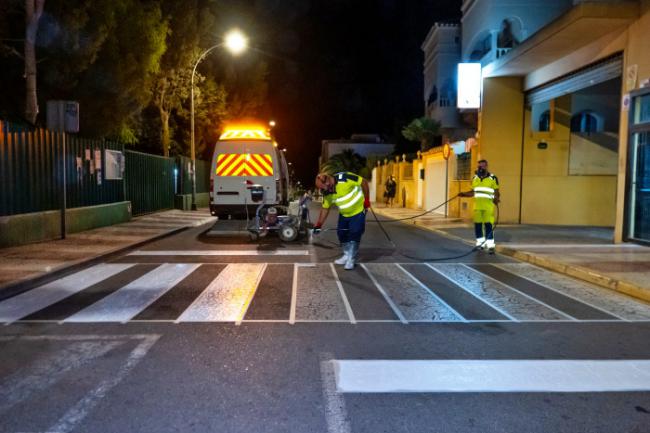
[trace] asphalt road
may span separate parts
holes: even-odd
[[[421,260],[458,256],[470,251],[465,244],[402,224],[387,225],[392,244],[374,224],[369,224],[356,270],[346,271],[329,263],[337,254],[334,231],[324,232],[318,239],[283,245],[272,234],[255,244],[243,236],[213,233],[208,226],[189,230],[0,302],[0,395],[0,432],[413,432],[650,432],[650,307],[623,296],[503,257],[476,252],[460,259],[425,262]]]

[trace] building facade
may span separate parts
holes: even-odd
[[[463,187],[478,159],[487,159],[501,186],[500,221],[505,223],[548,224],[614,227],[613,240],[650,243],[650,52],[650,0],[464,0],[461,27],[435,24],[424,41],[425,114],[456,130],[456,135],[447,135],[444,142],[451,143],[465,137],[466,146],[454,146],[457,153],[444,163],[439,148],[422,154],[420,164],[422,187],[413,190],[413,203],[422,208],[444,196],[437,185],[444,181],[444,195],[450,196]],[[448,80],[456,81],[453,55],[461,62],[481,63],[481,107],[475,110],[440,109],[440,90]],[[458,201],[448,208],[448,215],[466,217],[472,202]],[[477,116],[476,130],[466,129],[462,120],[472,114]],[[460,35],[460,48],[453,44]]]

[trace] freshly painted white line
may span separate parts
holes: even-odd
[[[305,256],[309,255],[309,250],[176,250],[160,251],[138,250],[127,255],[132,256]]]
[[[435,299],[446,308],[455,316],[461,321],[466,322],[467,320],[447,303],[441,298],[432,290],[424,284],[404,268],[403,266],[398,264],[396,266],[415,282],[418,285],[433,296],[434,300]]]
[[[386,292],[369,270],[365,264],[359,264],[365,271],[378,290],[382,295],[388,304],[389,304],[393,311],[399,319],[401,323],[405,324],[409,323],[404,316],[392,299],[388,296]]]
[[[603,308],[593,305],[593,304],[564,292],[558,290],[544,283],[537,280],[534,280],[528,277],[515,272],[498,264],[494,264],[492,265],[504,271],[516,276],[527,280],[569,298],[586,305],[592,308],[614,317],[620,320],[624,321],[628,321],[628,320]]]
[[[338,288],[344,303],[347,313],[352,324],[356,324],[356,319],[354,315],[350,304],[342,285],[333,263],[330,263],[331,270]]]
[[[131,319],[165,293],[180,282],[200,266],[199,264],[163,264],[113,293],[64,320],[64,322],[125,322]]]
[[[101,264],[54,281],[21,294],[8,299],[0,303],[0,322],[12,322],[31,314],[83,290],[133,266],[133,264]]]
[[[75,341],[68,346],[36,361],[32,364],[20,369],[0,382],[0,413],[29,398],[33,393],[45,390],[55,383],[70,370],[77,368],[91,360],[100,357],[122,343],[118,341]]]
[[[290,311],[290,316],[289,323],[294,325],[296,318],[296,311],[297,297],[298,275],[298,265],[294,264],[293,272],[292,287],[292,293]]]
[[[135,367],[157,341],[160,335],[148,335],[133,350],[129,355],[124,365],[122,365],[118,372],[100,383],[96,388],[92,390],[63,415],[56,423],[47,430],[48,432],[67,433],[73,431],[78,425],[102,399],[107,395],[109,391],[121,382]]]
[[[434,267],[430,263],[426,263],[426,267],[427,266],[438,274],[454,284],[455,285],[462,288],[463,290],[482,302],[483,302],[509,319],[513,321],[517,322],[518,320],[500,308],[496,306],[487,300],[482,298],[471,291],[467,289]]]
[[[325,411],[328,433],[351,433],[351,428],[349,419],[346,408],[345,401],[342,395],[337,392],[337,380],[334,361],[332,359],[332,355],[328,353],[324,353],[320,355],[320,365],[322,386],[325,403]]]
[[[255,288],[250,292],[242,308],[241,313],[239,317],[236,322],[237,327],[241,324],[249,308],[261,280],[267,268],[267,264],[262,264],[262,269],[259,274],[258,278],[255,284]]]
[[[266,264],[250,263],[248,264],[230,264],[221,272],[178,318],[177,322],[203,322],[226,321],[236,321],[241,319],[242,311],[251,295],[256,289]]]
[[[573,321],[577,321],[579,320],[570,315],[548,304],[525,293],[506,283],[496,279],[489,275],[483,273],[476,269],[470,267],[463,263],[461,265],[472,271],[480,273],[481,276],[496,282],[540,304],[548,308]]]
[[[611,392],[650,391],[650,360],[335,360],[334,365],[338,391],[344,393],[400,393],[499,392]]]

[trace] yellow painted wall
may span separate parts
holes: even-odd
[[[570,97],[558,98],[553,107],[555,121],[551,132],[531,132],[530,111],[526,109],[522,199],[522,223],[534,224],[614,226],[615,217],[616,175],[569,175],[570,147],[571,136],[568,118],[561,122],[561,112],[570,113]],[[537,144],[542,141],[548,144],[547,149],[538,149]]]
[[[500,77],[483,79],[483,99],[480,120],[478,159],[487,159],[489,164],[489,170],[497,176],[499,180],[501,193],[500,218],[500,223],[515,223],[519,221],[519,192],[520,188],[522,127],[524,99],[522,88],[522,79],[518,77]]]

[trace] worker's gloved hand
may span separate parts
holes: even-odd
[[[364,200],[364,209],[368,209],[372,206],[371,205],[369,198],[366,197]]]
[[[320,223],[315,223],[313,227],[313,232],[314,234],[318,234],[320,233],[322,228],[322,224]]]
[[[500,203],[500,199],[496,198],[494,198],[493,201],[494,204],[497,205]]]

